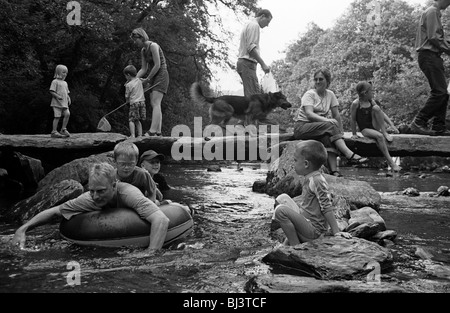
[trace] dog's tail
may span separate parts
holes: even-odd
[[[198,85],[200,84],[196,82],[194,83],[193,83],[190,90],[190,94],[191,98],[196,104],[205,105],[212,104],[214,101],[214,99],[210,97],[205,97],[202,90],[200,85]]]

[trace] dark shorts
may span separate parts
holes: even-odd
[[[158,72],[153,78],[150,83],[150,87],[156,84],[159,84],[153,88],[149,91],[151,92],[156,91],[160,92],[164,94],[167,94],[168,89],[169,85],[169,76],[168,72],[166,68],[161,68]]]
[[[141,120],[145,120],[146,118],[146,107],[145,102],[135,102],[137,103],[130,104],[129,115],[129,121],[131,122],[135,122]]]

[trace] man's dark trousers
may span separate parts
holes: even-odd
[[[418,57],[419,67],[428,79],[431,90],[431,94],[424,106],[416,116],[414,120],[416,124],[422,127],[427,128],[428,121],[433,118],[432,125],[432,130],[436,132],[443,132],[446,128],[445,121],[449,97],[447,89],[447,85],[443,60],[438,53],[430,51],[420,51]]]

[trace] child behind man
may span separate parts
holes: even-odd
[[[137,131],[137,136],[141,137],[143,133],[141,120],[146,120],[146,111],[145,98],[144,91],[141,79],[136,77],[137,73],[136,68],[132,65],[126,66],[123,72],[128,82],[125,85],[126,90],[125,93],[126,102],[130,104],[129,113],[129,119],[130,137],[135,139],[136,135],[136,129]]]
[[[54,111],[53,128],[51,133],[51,137],[56,138],[63,138],[70,137],[70,134],[67,130],[67,125],[70,117],[70,113],[69,108],[71,101],[69,94],[68,84],[65,81],[68,71],[67,67],[63,65],[57,65],[54,75],[54,79],[51,84],[50,88],[50,92],[52,96],[51,105]],[[63,116],[63,119],[61,132],[58,132],[57,129],[61,116]]]
[[[387,124],[395,133],[399,133],[399,132],[387,115],[383,112],[377,102],[373,98],[373,87],[371,83],[363,81],[357,84],[356,88],[359,98],[352,103],[351,110],[351,126],[353,135],[352,138],[355,139],[359,138],[356,131],[356,123],[363,136],[374,139],[375,140],[380,150],[383,154],[394,172],[398,172],[402,169],[393,160],[389,153],[386,141],[391,143],[393,140],[392,136],[388,133]]]
[[[328,232],[328,225],[334,236],[341,236],[345,238],[351,238],[351,234],[340,231],[335,218],[330,195],[328,189],[328,184],[319,169],[327,162],[327,152],[323,144],[317,141],[311,140],[306,140],[297,144],[294,155],[295,171],[297,174],[305,177],[302,190],[303,202],[300,209],[293,201],[290,201],[295,207],[284,204],[278,205],[275,210],[274,217],[279,222],[281,227],[287,238],[285,244],[293,246],[316,239]]]
[[[130,142],[121,142],[116,145],[114,149],[114,157],[117,167],[117,179],[122,182],[128,183],[138,188],[145,196],[158,205],[162,199],[156,185],[151,176],[146,170],[136,166],[139,159],[139,150],[137,146]]]

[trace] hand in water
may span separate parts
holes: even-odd
[[[18,246],[20,249],[24,249],[25,248],[26,238],[25,232],[23,231],[19,228],[15,233],[11,243],[13,246],[14,247]]]

